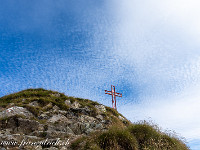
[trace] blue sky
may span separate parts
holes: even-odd
[[[133,122],[140,120],[152,120],[165,130],[174,130],[181,136],[186,138],[193,150],[200,149],[200,120],[198,116],[200,113],[200,43],[200,21],[199,16],[200,12],[199,8],[200,4],[197,0],[169,0],[164,2],[157,0],[111,0],[107,1],[103,0],[59,0],[55,1],[51,0],[40,0],[36,1],[24,0],[17,1],[13,0],[2,0],[0,7],[0,95],[1,96],[29,88],[41,88],[56,90],[71,96],[81,97],[91,99],[106,105],[111,106],[111,97],[104,94],[105,88],[109,90],[111,84],[115,85],[117,91],[122,93],[123,97],[117,99],[118,110],[125,116]]]

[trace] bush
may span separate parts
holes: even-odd
[[[173,137],[171,137],[164,133],[160,131],[158,127],[154,125],[151,125],[146,122],[142,123],[141,123],[129,126],[128,129],[131,134],[135,136],[139,144],[139,148],[142,149],[146,149],[167,150],[188,150],[188,147],[181,141]]]
[[[132,124],[128,127],[115,126],[110,128],[108,131],[102,132],[95,132],[93,133],[88,137],[81,138],[72,143],[71,148],[74,150],[78,149],[82,149],[87,150],[87,149],[102,150],[189,150],[185,143],[177,138],[170,136],[165,133],[161,132],[159,128],[155,125],[152,125],[146,122],[141,123],[141,122],[136,124]]]
[[[116,127],[114,127],[112,128],[106,132],[102,134],[98,137],[98,145],[103,149],[111,149],[109,148],[116,149],[133,150],[138,150],[138,145],[137,141],[134,136],[129,133],[128,130]]]

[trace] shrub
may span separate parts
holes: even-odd
[[[146,149],[167,150],[188,150],[188,147],[181,141],[173,137],[171,137],[164,133],[160,131],[158,127],[155,125],[151,125],[146,122],[142,123],[140,123],[133,125],[129,126],[128,129],[131,134],[135,136],[139,144],[139,148],[142,149]]]
[[[101,148],[106,150],[107,149],[117,149],[132,150],[138,150],[138,145],[137,141],[134,136],[129,133],[128,130],[116,127],[113,127],[106,132],[102,134],[98,137],[98,144]]]

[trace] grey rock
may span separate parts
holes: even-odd
[[[102,121],[104,119],[102,115],[97,115],[96,118]]]
[[[36,101],[34,101],[28,104],[31,106],[39,106],[38,102]]]
[[[10,117],[13,116],[18,115],[22,115],[29,118],[34,116],[33,115],[33,114],[26,109],[26,108],[16,106],[12,106],[14,107],[11,107],[1,112],[0,113],[0,118]]]
[[[102,129],[103,127],[104,126],[100,123],[95,125],[95,129]]]
[[[106,109],[104,105],[95,105],[96,108],[98,113],[101,114],[106,112]]]
[[[50,103],[46,105],[43,109],[48,109],[53,107],[52,103],[50,101]]]
[[[69,106],[71,106],[71,101],[69,100],[65,100],[65,104]]]
[[[81,115],[80,120],[82,122],[94,122],[96,119],[93,117],[92,117],[85,115]]]
[[[48,131],[44,132],[46,133],[46,138],[53,138],[54,139],[60,137],[58,138],[64,139],[64,138],[69,136],[70,134],[65,133],[67,132],[57,131]]]
[[[25,141],[37,142],[43,139],[37,136],[23,135],[25,136],[23,136]]]
[[[83,133],[84,133],[84,125],[82,123],[78,122],[77,122],[73,124],[68,125],[70,126],[68,127],[75,133],[73,134],[79,135]]]
[[[18,118],[18,127],[17,128],[18,132],[21,132],[25,134],[28,134],[36,130],[38,130],[39,124],[39,122],[38,121],[26,119]]]
[[[66,146],[64,146],[59,150],[68,150]]]
[[[38,129],[38,131],[42,131],[45,130],[45,129],[43,124],[39,124]]]
[[[102,124],[103,123],[106,125],[111,124],[113,122],[110,120],[102,120]]]
[[[38,130],[39,124],[39,122],[34,120],[24,119],[16,117],[10,117],[9,119],[4,122],[2,122],[0,126],[2,130],[3,129],[9,129],[10,131],[10,133],[18,133],[29,134],[34,131],[37,130]],[[4,133],[6,134],[6,133],[8,130]],[[7,134],[9,134],[8,132]]]
[[[126,119],[120,115],[119,114],[118,118],[123,121],[127,120]]]
[[[42,146],[40,145],[38,145],[34,147],[36,148],[34,149],[38,150],[42,150]]]
[[[56,106],[52,106],[54,107],[52,108],[54,113],[57,113],[58,112],[60,108],[59,107],[55,105]]]
[[[42,146],[38,145],[34,146],[30,145],[28,145],[20,147],[20,149],[33,150],[42,150]]]
[[[47,113],[43,113],[39,116],[37,117],[40,119],[46,119],[46,120],[50,118],[51,116],[50,117]]]
[[[10,129],[6,129],[5,132],[6,136],[7,135],[11,134],[11,130]]]
[[[54,105],[52,109],[55,110],[59,110],[59,107],[56,105]]]
[[[71,130],[73,129],[70,129],[67,125],[67,133],[69,134],[73,134],[75,133]]]
[[[75,109],[80,107],[81,106],[76,100],[71,106],[72,108],[76,108]]]
[[[87,135],[93,132],[94,132],[94,130],[90,128],[88,128],[85,132]]]
[[[1,112],[5,109],[3,107],[0,107],[0,112]]]
[[[91,110],[88,106],[85,106],[84,109],[88,112],[92,111]]]
[[[9,108],[15,106],[15,103],[8,103],[10,104],[6,107]]]
[[[59,93],[55,93],[53,94],[52,95],[52,96],[59,97],[60,97],[60,94]]]
[[[59,110],[58,113],[64,115],[68,114],[67,113],[67,111],[61,110]]]
[[[92,110],[90,110],[86,108],[71,108],[69,109],[71,113],[72,111],[74,114],[73,115],[81,114],[86,115],[88,115],[89,116],[91,111]]]
[[[57,150],[59,149],[55,147],[51,147],[47,150]]]
[[[60,121],[61,122],[67,122],[68,120],[64,115],[60,114],[56,115],[54,115],[47,121],[53,123]]]

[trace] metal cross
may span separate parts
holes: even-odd
[[[120,93],[115,92],[115,86],[111,85],[111,91],[109,91],[105,90],[105,94],[112,95],[112,104],[114,109],[118,109],[116,107],[116,96],[121,97],[122,97],[122,94]]]

